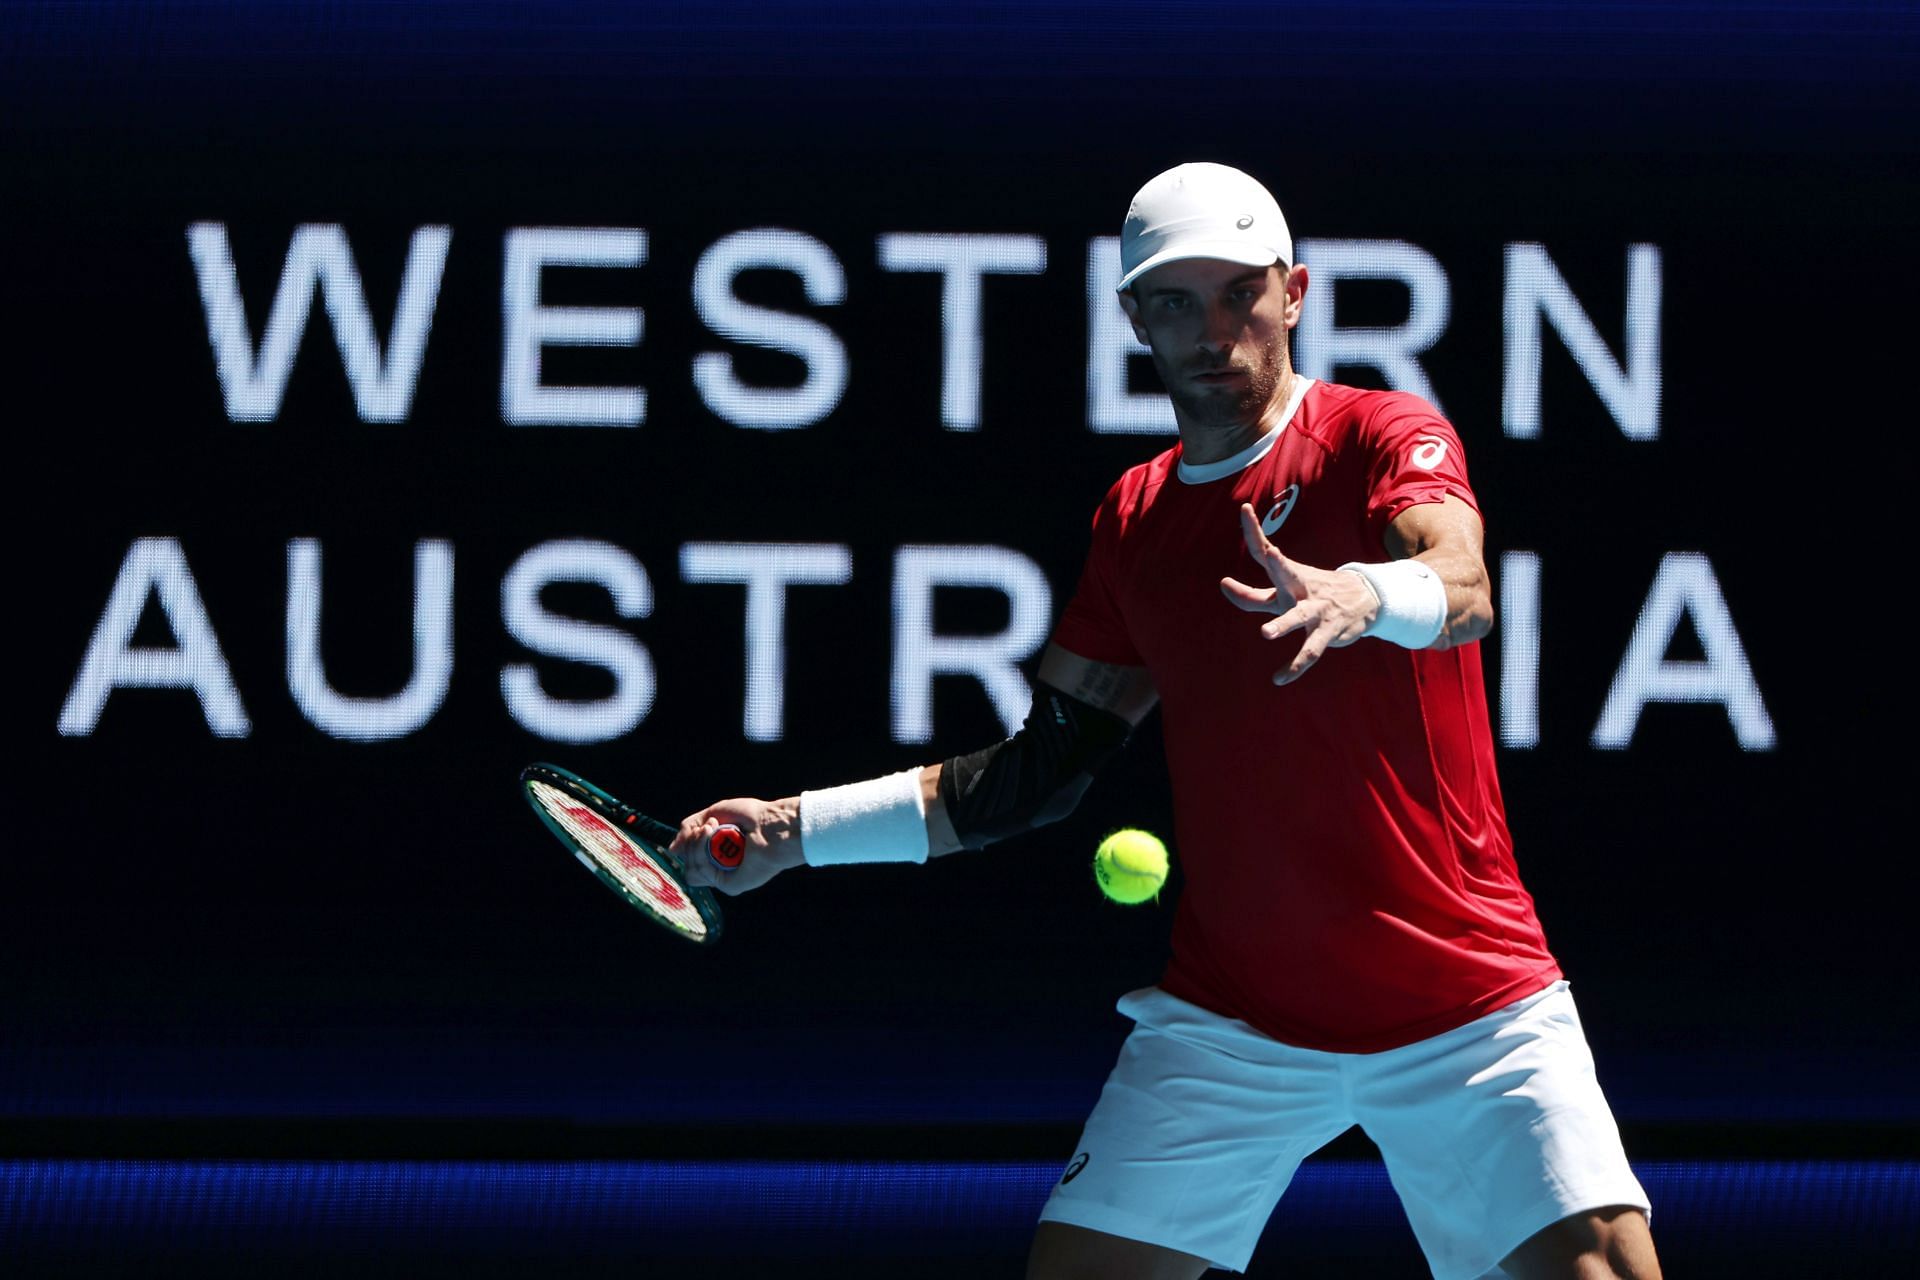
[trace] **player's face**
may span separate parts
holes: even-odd
[[[1147,345],[1170,398],[1188,421],[1200,426],[1250,426],[1258,421],[1274,403],[1289,370],[1288,331],[1297,321],[1307,278],[1304,267],[1255,267],[1209,259],[1195,259],[1165,264],[1144,275],[1121,300],[1139,339]]]

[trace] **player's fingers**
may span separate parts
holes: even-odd
[[[1241,507],[1241,521],[1244,541],[1249,554],[1265,568],[1270,579],[1284,590],[1290,589],[1289,583],[1276,576],[1276,566],[1291,574],[1292,566],[1265,534],[1251,505],[1243,503]]]
[[[1243,536],[1249,554],[1259,561],[1278,590],[1298,600],[1307,596],[1306,585],[1298,564],[1287,557],[1267,537],[1251,504],[1242,503],[1240,511]]]
[[[1262,558],[1262,564],[1269,577],[1279,589],[1298,600],[1306,598],[1309,593],[1298,563],[1291,560],[1277,547],[1269,543]]]
[[[699,815],[694,815],[684,820],[667,845],[667,852],[676,859],[682,872],[696,885],[702,883],[695,875],[695,870],[704,859],[702,855],[703,845],[702,834],[704,823]]]
[[[718,805],[709,805],[688,815],[680,821],[680,831],[689,832],[703,825],[719,807]]]
[[[712,806],[684,819],[669,846],[669,850],[679,857],[683,863],[692,863],[705,859],[707,841],[721,822]]]
[[[1297,605],[1260,627],[1261,632],[1267,639],[1276,639],[1310,624],[1315,619],[1305,605]]]
[[[1249,553],[1257,560],[1263,560],[1265,551],[1270,545],[1252,505],[1244,502],[1239,509],[1244,542]]]
[[[1227,599],[1243,610],[1251,612],[1272,612],[1283,606],[1276,603],[1277,591],[1274,587],[1254,588],[1229,577],[1221,580],[1220,586]]]
[[[691,887],[720,887],[721,883],[717,878],[704,856],[697,856],[697,850],[689,849],[686,854],[679,856],[681,873]]]
[[[1296,680],[1314,665],[1325,652],[1331,632],[1324,627],[1310,633],[1292,663],[1283,671],[1274,675],[1274,684],[1285,685]]]
[[[691,847],[697,838],[705,817],[705,810],[682,819],[668,849],[676,854],[683,854]]]

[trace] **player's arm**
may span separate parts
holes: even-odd
[[[1444,649],[1478,640],[1491,633],[1494,619],[1490,581],[1485,567],[1483,522],[1476,509],[1458,497],[1448,494],[1440,502],[1420,503],[1407,508],[1390,522],[1383,536],[1387,552],[1396,560],[1417,560],[1433,570],[1445,592],[1445,614],[1438,637],[1425,647]]]
[[[1272,678],[1283,685],[1303,675],[1327,651],[1371,636],[1410,648],[1445,648],[1479,639],[1491,630],[1494,615],[1484,562],[1481,520],[1472,506],[1450,494],[1440,502],[1414,504],[1391,520],[1382,538],[1391,559],[1378,563],[1351,563],[1328,570],[1288,559],[1265,535],[1251,506],[1241,506],[1243,535],[1249,552],[1261,566],[1271,585],[1259,589],[1227,577],[1220,586],[1229,600],[1245,611],[1277,615],[1260,627],[1269,640],[1301,630],[1305,635],[1295,659]]]
[[[916,861],[984,845],[1066,816],[1089,785],[1094,772],[1123,747],[1131,731],[1157,703],[1157,692],[1144,668],[1094,662],[1051,644],[1042,656],[1032,709],[1023,727],[1010,737],[977,752],[882,778],[774,801],[740,798],[723,801],[687,817],[673,845],[693,881],[736,894],[760,886],[788,867],[873,861]],[[749,854],[737,870],[721,874],[695,853],[722,821],[741,827]]]
[[[1013,737],[983,749],[921,770],[930,857],[982,846],[1064,817],[1077,805],[1097,770],[1124,746],[1129,734],[1155,706],[1159,696],[1145,668],[1092,661],[1051,643],[1043,653],[1028,720]]]

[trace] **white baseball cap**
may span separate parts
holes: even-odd
[[[1121,238],[1122,275],[1117,288],[1125,289],[1141,275],[1167,262],[1190,259],[1213,259],[1253,266],[1292,263],[1292,235],[1275,200],[1262,184],[1240,170],[1220,164],[1197,162],[1182,164],[1157,175],[1136,192],[1128,211]]]

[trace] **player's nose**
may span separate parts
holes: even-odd
[[[1237,321],[1225,307],[1210,307],[1205,310],[1202,327],[1197,339],[1197,344],[1202,351],[1212,356],[1223,357],[1233,349],[1238,332]]]

